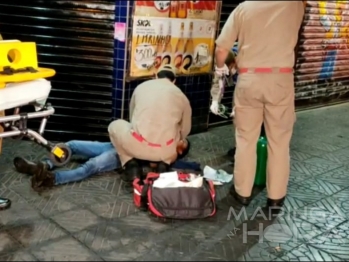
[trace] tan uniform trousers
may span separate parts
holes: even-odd
[[[244,73],[239,75],[234,96],[235,109],[236,149],[234,175],[234,183],[236,192],[243,197],[247,197],[251,196],[256,170],[256,145],[259,138],[262,124],[264,122],[268,144],[267,179],[267,185],[268,197],[275,200],[283,198],[286,194],[290,171],[290,162],[289,147],[295,120],[294,93],[294,77],[292,73]]]
[[[169,146],[155,147],[149,146],[146,141],[141,142],[136,139],[132,134],[132,127],[131,123],[121,119],[111,122],[108,128],[110,139],[116,150],[119,156],[120,161],[123,167],[129,160],[134,158],[149,161],[157,162],[162,161],[170,165],[177,157],[176,148],[177,142],[175,141]]]

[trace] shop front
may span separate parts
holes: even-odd
[[[52,80],[52,90],[49,99],[56,109],[55,115],[49,120],[46,135],[49,139],[61,140],[78,139],[108,140],[107,127],[112,120],[118,118],[128,119],[128,105],[133,91],[138,84],[147,79],[151,78],[158,67],[163,64],[171,64],[177,68],[179,77],[177,83],[190,100],[193,111],[192,118],[193,122],[192,133],[204,132],[211,126],[231,123],[231,119],[218,117],[209,113],[210,93],[214,55],[214,41],[230,14],[238,4],[225,1],[121,1],[108,0],[92,1],[34,1],[17,5],[14,1],[2,0],[0,4],[0,32],[5,39],[16,39],[36,42],[41,67],[55,68],[57,74]],[[349,54],[347,41],[349,24],[344,13],[348,12],[348,3],[341,1],[334,2],[308,1],[303,25],[300,34],[295,71],[296,101],[297,108],[307,108],[345,101],[349,98]],[[234,87],[226,87],[223,102],[226,107],[231,108],[232,104]]]

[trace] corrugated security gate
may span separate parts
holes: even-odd
[[[233,10],[237,7],[239,3],[244,2],[242,1],[236,1],[238,2],[234,3],[231,1],[223,0],[222,3],[221,13],[221,17],[219,25],[219,29],[218,36],[226,21]],[[232,107],[233,96],[234,88],[233,86],[229,87],[225,87],[225,92],[221,102],[222,104],[231,109]],[[232,123],[231,117],[226,119],[216,115],[210,114],[209,117],[209,125],[213,125],[222,124]]]
[[[40,67],[54,68],[58,74],[51,79],[53,87],[49,99],[57,112],[48,121],[45,137],[52,140],[86,139],[93,140],[107,140],[107,127],[112,118],[113,57],[114,40],[113,31],[115,0],[81,1],[30,0],[26,1],[10,0],[0,0],[0,32],[4,39],[17,39],[21,41],[31,41],[36,42]]]
[[[307,1],[303,26],[300,33],[300,37],[297,55],[298,56],[295,75],[296,95],[296,107],[307,107],[316,106],[348,100],[349,96],[349,51],[348,47],[349,31],[349,6],[348,1]]]

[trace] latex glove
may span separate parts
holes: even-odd
[[[229,75],[229,69],[226,64],[221,68],[217,68],[219,67],[215,66],[215,72],[218,76],[222,76]]]
[[[210,108],[210,110],[213,114],[218,115],[219,107],[218,102],[216,101],[212,101]]]
[[[233,107],[233,109],[230,115],[230,117],[234,118],[235,116],[235,107]]]
[[[230,71],[231,73],[231,75],[235,75],[237,73],[237,69],[234,67],[232,67]]]

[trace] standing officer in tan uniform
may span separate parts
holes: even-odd
[[[163,172],[167,170],[169,165],[177,159],[177,153],[182,154],[178,148],[185,148],[186,138],[189,134],[191,129],[191,124],[192,110],[189,101],[185,95],[175,84],[176,76],[175,69],[169,65],[165,65],[157,71],[156,79],[146,81],[136,87],[131,98],[130,105],[130,122],[121,119],[114,121],[109,125],[108,129],[111,141],[116,149],[123,167],[125,167],[125,174],[129,181],[142,173],[141,168],[136,159],[145,160],[152,162],[160,162],[158,165],[158,172]]]
[[[298,38],[298,34],[304,15],[304,6],[302,1],[244,1],[231,14],[224,26],[220,35],[216,41],[216,74],[226,75],[228,70],[224,63],[228,53],[237,39],[239,43],[239,48],[236,60],[239,75],[234,96],[235,111],[236,145],[234,176],[234,187],[231,192],[237,201],[245,205],[249,205],[256,169],[256,146],[263,121],[265,126],[268,143],[267,185],[268,197],[267,207],[282,207],[287,190],[290,168],[289,146],[295,120],[294,95],[294,84],[293,67],[295,63],[295,56],[294,51]]]

